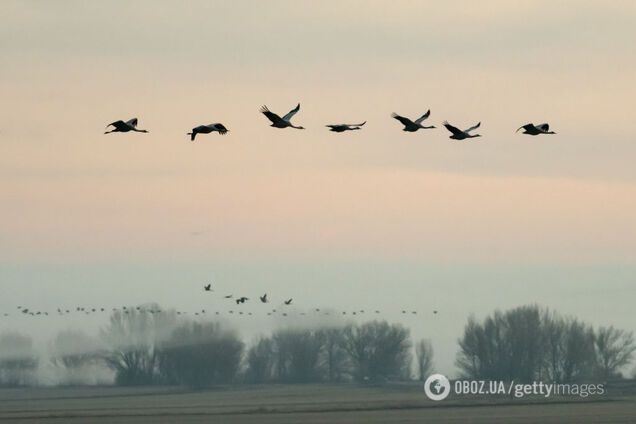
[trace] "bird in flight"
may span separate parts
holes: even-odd
[[[265,294],[259,297],[262,303],[266,303],[268,302],[267,295],[268,294]]]
[[[223,124],[219,123],[212,123],[214,124],[202,125],[198,126],[192,129],[192,132],[186,134],[191,136],[191,141],[194,141],[197,134],[208,134],[213,132],[217,132],[222,135],[225,135],[229,131]]]
[[[249,300],[248,298],[243,296],[244,297],[241,297],[236,299],[236,303],[237,305],[240,304],[244,303],[248,300]]]
[[[137,129],[138,120],[137,118],[133,118],[125,122],[121,120],[116,121],[106,126],[106,129],[112,125],[113,129],[104,133],[105,134],[116,132],[128,132],[132,131],[137,132],[148,133],[148,131],[141,129]]]
[[[291,304],[293,299],[291,298],[289,299],[284,301],[285,306],[286,305],[290,305]]]
[[[449,138],[457,140],[463,140],[469,138],[481,137],[481,134],[470,134],[470,132],[480,127],[480,122],[473,126],[463,131],[445,121],[443,124],[447,130],[453,134]]]
[[[211,284],[208,284],[203,286],[204,290],[205,291],[209,291],[207,292],[213,291],[211,287]]]
[[[300,103],[297,106],[281,118],[280,116],[270,111],[265,105],[261,107],[260,111],[272,122],[271,126],[277,128],[287,128],[289,127],[297,129],[305,129],[301,126],[297,126],[293,125],[290,121],[293,116],[300,110]]]
[[[431,129],[436,127],[434,126],[423,126],[422,123],[425,120],[430,116],[430,108],[426,113],[419,118],[414,121],[408,118],[399,115],[394,112],[391,116],[400,122],[404,125],[403,131],[410,132],[415,132],[421,129]]]
[[[541,134],[557,134],[553,131],[549,131],[549,124],[547,123],[536,125],[532,123],[528,123],[528,124],[521,126],[516,132],[522,129],[524,129],[523,135],[524,134],[535,136]]]
[[[224,298],[229,299],[233,297],[233,295],[231,294],[227,295],[225,295]]]
[[[333,124],[327,125],[325,126],[330,128],[329,132],[330,131],[339,133],[342,132],[354,130],[360,130],[363,125],[365,125],[366,121],[365,121],[360,124]]]

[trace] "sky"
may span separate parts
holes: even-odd
[[[257,294],[268,292],[273,299],[295,298],[296,308],[381,309],[383,318],[409,326],[414,336],[432,339],[438,370],[452,374],[457,340],[468,317],[535,302],[593,323],[635,330],[633,300],[636,293],[636,146],[632,124],[636,101],[636,3],[629,1],[485,2],[332,1],[274,2],[80,1],[2,1],[0,9],[0,312],[24,304],[43,309],[78,303],[120,305],[153,301],[184,309],[221,304],[219,298],[205,298],[199,287],[211,280],[219,292]],[[0,330],[17,329],[44,336],[67,326],[102,325],[57,319],[39,323],[12,316],[0,322]],[[302,108],[293,121],[307,130],[274,129],[259,111],[261,104],[282,115],[300,102]],[[405,134],[391,112],[415,118],[430,108],[433,129]],[[445,120],[463,128],[482,122],[476,142],[453,142],[440,124]],[[102,134],[107,123],[136,116],[149,134]],[[192,144],[186,134],[193,126],[221,121],[231,133],[202,135]],[[549,122],[556,135],[533,137],[514,132],[526,122]],[[249,335],[269,330],[282,323],[248,319],[230,323]],[[325,124],[368,121],[363,130],[333,135]],[[401,309],[418,310],[418,316],[402,316]]]

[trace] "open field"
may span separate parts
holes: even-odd
[[[425,422],[446,423],[585,423],[633,423],[636,419],[636,396],[619,394],[583,401],[572,398],[551,399],[547,402],[538,399],[518,400],[495,397],[484,399],[471,398],[455,399],[449,398],[441,402],[428,401],[418,386],[364,387],[349,385],[264,385],[260,386],[244,386],[202,391],[188,391],[177,388],[118,388],[106,387],[11,389],[0,390],[0,422],[37,423],[256,423],[421,423]]]

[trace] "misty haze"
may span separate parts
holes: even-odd
[[[0,94],[0,421],[21,423],[294,422],[336,423],[505,422],[634,422],[636,418],[636,167],[632,124],[636,93],[636,5],[629,1],[507,2],[394,2],[345,0],[336,2],[248,1],[25,2],[10,0],[0,4]]]

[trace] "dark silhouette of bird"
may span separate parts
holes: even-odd
[[[293,299],[291,298],[289,299],[284,301],[285,306],[286,305],[290,305],[291,304]]]
[[[362,126],[364,126],[366,122],[367,121],[365,121],[360,124],[333,124],[327,125],[325,126],[331,129],[329,131],[341,133],[342,132],[356,130],[360,130]]]
[[[219,123],[212,123],[214,124],[202,125],[198,126],[192,129],[192,132],[186,134],[191,136],[191,141],[194,141],[197,134],[208,134],[213,132],[217,132],[222,135],[224,135],[229,131],[223,124]]]
[[[433,313],[436,314],[439,312],[437,310],[433,310]]]
[[[456,140],[463,140],[469,138],[481,137],[481,134],[470,134],[470,132],[480,127],[480,122],[473,126],[463,131],[445,121],[443,124],[447,130],[453,134],[449,138]]]
[[[249,300],[248,298],[243,296],[244,297],[241,297],[236,299],[236,303],[237,305],[240,304],[244,303],[248,300]]]
[[[430,108],[426,113],[419,118],[414,121],[408,118],[399,115],[394,112],[391,116],[400,122],[404,125],[403,131],[410,132],[415,132],[421,129],[431,129],[436,127],[434,126],[423,126],[422,123],[425,120],[430,116]]]
[[[287,128],[289,127],[297,129],[305,129],[301,126],[297,126],[293,125],[290,121],[293,116],[300,110],[300,103],[297,106],[281,118],[280,116],[270,111],[267,106],[263,105],[260,110],[272,123],[271,126],[277,128]]]
[[[205,291],[209,291],[207,292],[213,291],[211,287],[211,284],[208,284],[203,286],[204,290]]]
[[[231,294],[227,295],[225,295],[224,298],[229,299],[233,297],[233,295]]]
[[[557,134],[553,131],[549,131],[549,124],[547,123],[536,125],[532,123],[527,124],[522,126],[515,132],[521,131],[519,130],[524,129],[523,135],[524,134],[535,136],[541,134]]]
[[[125,122],[121,120],[116,121],[106,126],[107,130],[112,125],[113,129],[104,133],[104,134],[108,134],[116,132],[128,132],[132,131],[137,132],[148,133],[148,130],[139,129],[137,128],[138,120],[137,118],[133,118]]]
[[[268,302],[267,295],[268,294],[263,294],[263,295],[259,297],[261,302],[263,303],[267,303]]]

